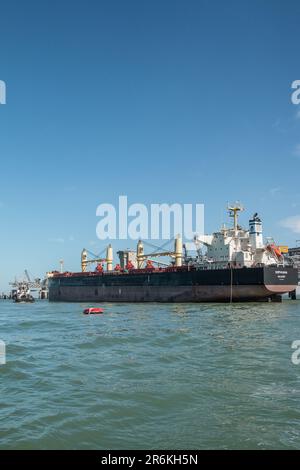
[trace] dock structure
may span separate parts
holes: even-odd
[[[292,248],[290,248],[288,250],[289,256],[295,256],[300,258],[300,246]]]
[[[294,266],[298,269],[299,277],[299,282],[300,280],[300,247],[296,247],[292,248],[289,248],[288,251],[288,255],[289,259],[291,259]]]
[[[17,291],[34,291],[38,293],[38,299],[48,299],[48,278],[43,279],[43,280],[39,278],[31,279],[27,270],[24,271],[25,276],[20,280],[16,279],[8,284],[12,285],[12,290],[9,297],[12,298]]]
[[[288,252],[287,256],[289,260],[291,260],[294,267],[298,269],[298,275],[299,285],[300,287],[300,246],[295,246],[297,247],[288,248]],[[289,293],[289,297],[293,300],[297,300],[297,289]],[[299,297],[299,288],[298,289],[298,299]]]

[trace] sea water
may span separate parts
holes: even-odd
[[[207,304],[101,304],[104,308],[104,315],[83,315],[83,310],[90,304],[36,302],[32,304],[15,304],[10,301],[0,300],[0,340],[4,341],[6,348],[5,364],[0,364],[0,449],[257,449],[293,449],[300,447],[300,365],[293,364],[292,358],[292,342],[300,339],[300,302],[288,300],[281,303]]]

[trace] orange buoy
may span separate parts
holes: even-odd
[[[82,312],[85,314],[101,314],[105,311],[101,308],[87,308]]]

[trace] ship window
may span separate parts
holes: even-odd
[[[95,289],[95,295],[98,296],[98,289]]]

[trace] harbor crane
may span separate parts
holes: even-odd
[[[41,280],[40,278],[36,278],[32,280],[27,269],[24,270],[24,275],[23,279],[18,280],[16,277],[14,281],[13,281],[9,283],[12,287],[14,291],[36,291],[39,293],[39,297],[42,298],[47,298],[48,287],[47,286],[47,281],[45,280]]]

